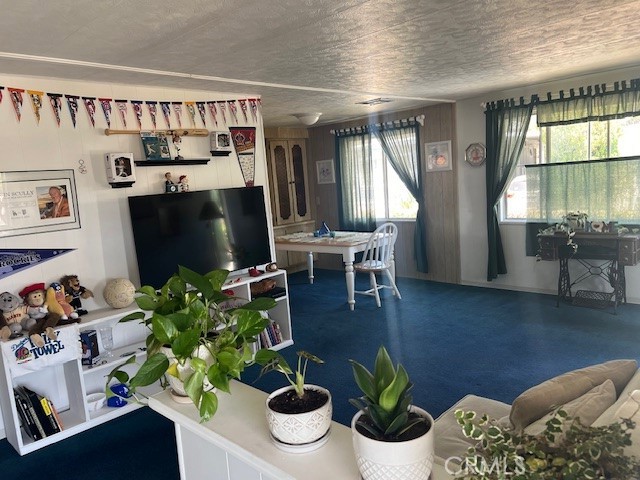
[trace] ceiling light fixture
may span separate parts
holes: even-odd
[[[318,112],[312,113],[301,113],[293,114],[293,116],[297,118],[301,123],[305,125],[310,126],[316,123],[319,119],[322,113]]]
[[[356,102],[356,104],[360,104],[372,106],[377,105],[384,103],[388,103],[393,101],[393,99],[389,98],[385,98],[379,97],[377,98],[368,100],[360,102]]]

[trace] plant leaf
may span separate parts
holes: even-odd
[[[145,386],[153,384],[161,378],[167,370],[169,366],[169,360],[163,353],[157,353],[147,359],[140,368],[131,380],[130,387],[133,390],[140,386]]]
[[[211,391],[205,391],[202,395],[200,403],[199,413],[201,418],[201,423],[207,421],[214,416],[217,410],[218,406],[218,399],[215,393]]]
[[[396,372],[391,359],[385,347],[381,345],[376,356],[373,376],[374,374],[376,385],[376,392],[381,392],[388,387],[396,376]]]
[[[365,367],[356,361],[352,360],[348,360],[351,364],[356,383],[365,396],[371,399],[372,401],[377,402],[378,398],[374,382],[374,377]]]
[[[388,412],[390,412],[394,410],[402,393],[409,383],[408,375],[405,369],[400,365],[398,365],[398,370],[390,385],[381,392],[379,399],[380,406]]]

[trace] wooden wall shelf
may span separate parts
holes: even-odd
[[[208,158],[198,158],[194,159],[174,160],[173,159],[161,160],[142,160],[134,161],[135,165],[140,167],[153,166],[185,165],[203,165],[207,164],[211,160]]]

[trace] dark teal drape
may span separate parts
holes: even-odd
[[[392,167],[418,204],[414,237],[414,255],[418,271],[428,273],[427,246],[427,237],[425,217],[426,210],[424,200],[424,194],[422,180],[419,141],[419,125],[415,120],[404,126],[392,126],[380,125],[372,130],[378,139]]]
[[[513,100],[493,102],[488,104],[485,112],[486,118],[486,145],[487,149],[486,172],[486,198],[488,253],[487,281],[491,281],[501,274],[506,274],[507,270],[499,227],[497,207],[510,175],[517,162],[522,151],[533,109],[533,103],[525,104],[522,97],[518,106]]]
[[[376,226],[373,184],[373,171],[371,151],[371,134],[368,129],[360,130],[356,133],[349,133],[345,134],[336,132],[335,146],[336,150],[337,176],[338,189],[339,221],[341,230],[369,232],[375,230]]]

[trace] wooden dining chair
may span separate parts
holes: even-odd
[[[400,293],[395,283],[394,275],[392,272],[392,266],[394,246],[397,238],[397,228],[395,224],[391,223],[385,223],[377,228],[372,234],[363,253],[362,261],[354,265],[354,270],[357,272],[369,273],[370,281],[370,289],[362,291],[355,290],[355,293],[360,294],[374,296],[378,307],[381,307],[379,291],[384,288],[388,288],[393,290],[394,295],[401,299]],[[378,283],[375,276],[379,273],[387,277],[389,284]]]

